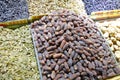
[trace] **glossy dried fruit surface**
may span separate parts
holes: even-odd
[[[39,75],[36,62],[35,56],[34,54],[34,50],[32,42],[30,33],[29,28],[29,26],[24,26],[20,28],[15,30],[11,30],[6,28],[0,28],[0,80],[39,80]]]
[[[47,78],[47,79],[61,80],[61,79],[64,80],[68,79],[69,80],[75,80],[77,79],[86,80],[103,79],[120,74],[120,68],[116,64],[115,60],[112,55],[108,46],[106,42],[102,36],[100,32],[93,21],[87,17],[81,15],[77,15],[73,12],[66,10],[60,10],[58,11],[50,13],[53,15],[51,15],[45,16],[31,24],[31,29],[33,36],[35,45],[37,49],[40,63],[41,63],[42,73],[44,79],[43,80]],[[55,72],[53,77],[53,71]],[[51,34],[51,36],[48,35]]]

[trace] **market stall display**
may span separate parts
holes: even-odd
[[[98,22],[95,24],[99,25],[99,29],[100,28],[102,32],[104,37],[105,37],[108,42],[110,46],[112,51],[114,51],[112,52],[116,54],[115,55],[118,61],[120,62],[120,19],[116,19],[118,20],[107,21],[107,20],[102,22]]]
[[[43,80],[95,80],[104,79],[120,74],[120,67],[118,66],[116,61],[108,45],[98,29],[92,20],[82,15],[78,15],[70,11],[66,10],[60,10],[54,12],[47,16],[42,17],[39,21],[35,21],[31,26],[31,30],[33,37],[34,46],[37,50],[36,55],[39,58],[38,63],[41,66],[37,66],[40,68],[41,78]]]
[[[81,1],[83,0],[27,0],[28,2],[29,9],[30,15],[30,16],[33,15],[37,15],[49,13],[54,10],[63,9],[67,9],[73,11],[74,11],[79,14],[80,13],[84,13],[82,14],[86,15],[86,13],[83,2]]]
[[[19,19],[28,18],[29,17],[28,8],[26,0],[0,0],[0,22],[8,21],[11,20],[15,20]]]
[[[34,53],[34,49],[32,43],[31,37],[29,29],[29,26],[24,26],[20,28],[19,28],[15,30],[14,30],[3,28],[0,27],[0,80],[39,80],[39,75],[36,63],[36,61]]]
[[[92,11],[93,12],[100,11],[109,10],[120,9],[120,5],[119,7],[120,3],[120,1],[118,0],[82,0],[84,3],[87,14],[90,15]]]
[[[14,22],[14,21],[7,22],[7,26],[13,24],[24,24],[22,25],[29,24],[23,27],[13,30],[0,27],[0,80],[39,80],[40,78],[44,80],[59,80],[57,79],[64,80],[75,80],[94,79],[92,80],[107,78],[112,76],[116,76],[120,71],[110,50],[109,47],[92,20],[84,16],[79,16],[75,14],[86,15],[86,10],[89,15],[93,11],[107,10],[120,9],[120,0],[63,0],[0,0],[0,22],[19,19],[28,18],[30,13],[30,18],[35,19],[36,15],[41,18],[42,17],[38,15],[50,14],[45,16],[40,20],[33,23],[31,31],[33,36],[34,46],[38,53],[36,55],[39,57],[35,57],[35,54],[32,41],[31,36],[29,29],[30,28],[29,23],[34,21],[27,19]],[[103,35],[108,42],[112,50],[116,57],[118,62],[120,62],[120,19],[115,20],[107,22],[97,23],[95,24],[100,28],[103,33]],[[54,9],[56,11],[60,9],[66,9],[70,11],[57,12],[51,13]],[[42,69],[36,63],[36,58],[39,59]],[[113,78],[108,80],[120,80],[120,76]],[[114,15],[109,14],[110,18],[111,17],[120,15],[116,15],[117,11],[116,10]],[[39,69],[42,70],[40,75],[39,73]],[[81,23],[80,27],[77,26]],[[85,8],[83,7],[85,2]],[[102,52],[105,53],[106,54],[102,54]],[[74,11],[75,13],[70,12]],[[75,26],[75,29],[72,28]],[[99,19],[101,19],[100,17],[99,15]],[[16,25],[15,27],[20,25]],[[37,31],[40,30],[40,32]]]

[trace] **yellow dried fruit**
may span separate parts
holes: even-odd
[[[5,28],[0,28],[0,80],[39,80],[39,75],[38,71],[35,57],[34,52],[34,50],[31,37],[29,29],[29,26],[24,26],[15,30],[13,30]]]

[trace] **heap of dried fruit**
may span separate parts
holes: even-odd
[[[19,19],[28,18],[29,17],[28,8],[26,0],[0,0],[0,22],[2,22],[6,21]]]
[[[101,23],[97,22],[96,24],[100,26],[99,27],[103,33],[103,35],[106,39],[108,42],[110,46],[112,51],[114,52],[112,53],[115,53],[117,59],[120,63],[120,19],[116,19],[118,20],[112,21],[107,22],[109,21],[105,21]]]
[[[4,28],[0,28],[0,80],[38,80],[39,78],[39,76],[37,68],[36,61],[34,53],[34,51],[33,47],[30,33],[29,28],[29,26],[24,26],[19,29],[13,30],[12,30]]]
[[[117,74],[120,74],[120,69],[116,64],[115,60],[111,54],[110,50],[104,39],[97,28],[92,20],[84,16],[76,15],[75,13],[65,10],[59,10],[57,13],[57,11],[52,13],[52,15],[45,16],[40,19],[40,20],[33,23],[32,26],[32,32],[35,44],[37,49],[40,62],[42,70],[42,72],[43,80],[93,80],[104,79],[109,77],[114,76]]]
[[[86,12],[84,8],[84,4],[83,4],[82,0],[27,0],[28,2],[29,9],[30,15],[37,15],[49,13],[54,10],[63,9],[68,9],[76,12],[77,13],[81,13],[86,14]]]
[[[81,0],[85,3],[85,7],[87,14],[89,14],[90,16],[91,12],[100,11],[109,10],[120,9],[120,5],[119,7],[120,3],[120,0]]]

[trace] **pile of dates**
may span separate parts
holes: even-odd
[[[92,20],[86,17],[81,15],[77,15],[74,13],[70,11],[64,10],[59,10],[55,12],[54,12],[47,16],[42,17],[40,20],[35,22],[31,24],[31,29],[33,36],[35,45],[37,49],[39,61],[40,65],[41,65],[42,75],[43,80],[95,80],[104,79],[109,77],[114,76],[117,74],[120,74],[120,70],[118,66],[117,67],[116,62],[112,55],[108,45],[106,43],[104,39],[101,34]]]

